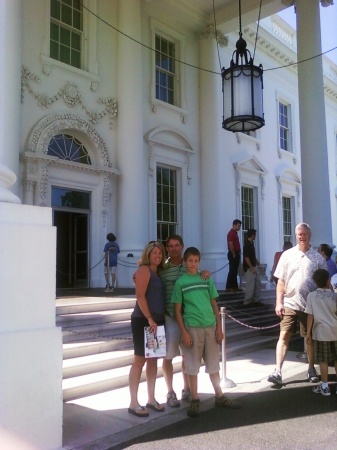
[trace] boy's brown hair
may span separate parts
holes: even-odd
[[[329,276],[329,272],[325,269],[317,269],[313,274],[313,279],[316,284],[318,288],[326,288],[328,285]]]
[[[200,261],[201,257],[201,255],[199,250],[195,247],[188,247],[185,251],[183,257],[184,261],[186,261],[187,260],[189,256],[198,256]]]

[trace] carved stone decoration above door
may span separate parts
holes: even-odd
[[[85,172],[100,175],[101,183],[103,192],[102,197],[102,207],[106,209],[107,199],[111,193],[111,183],[103,180],[107,177],[119,174],[119,170],[112,167],[109,157],[107,146],[105,142],[92,125],[80,117],[76,115],[68,113],[60,113],[47,116],[41,119],[32,130],[28,138],[26,149],[21,158],[24,164],[23,178],[24,192],[24,202],[31,204],[38,204],[41,206],[47,206],[48,202],[46,198],[49,181],[49,169],[53,167],[62,179],[62,173],[66,170],[81,172]],[[85,164],[71,160],[56,156],[49,156],[48,151],[49,145],[53,137],[62,134],[73,136],[83,143],[90,154],[90,164]],[[29,182],[35,183],[35,189],[37,189],[39,199],[35,198],[35,203],[31,192],[25,192],[25,186],[30,186]]]

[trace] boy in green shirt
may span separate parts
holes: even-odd
[[[184,260],[187,271],[176,281],[172,296],[172,301],[175,305],[176,319],[182,334],[182,348],[185,364],[185,372],[187,376],[192,399],[187,411],[188,417],[196,417],[200,414],[199,410],[200,404],[197,387],[197,376],[203,359],[215,392],[215,406],[220,407],[238,408],[238,404],[224,396],[220,384],[219,361],[219,345],[223,339],[221,320],[216,300],[218,294],[212,279],[202,280],[198,271],[200,260],[200,251],[194,247],[189,247],[184,253]]]

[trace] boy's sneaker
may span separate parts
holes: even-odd
[[[180,406],[180,402],[178,400],[174,391],[167,393],[167,405],[171,407],[175,408]]]
[[[200,409],[199,411],[200,403],[200,399],[195,399],[194,401],[193,399],[187,409],[187,416],[190,417],[198,417],[200,414]]]
[[[224,395],[220,396],[222,397],[215,397],[215,407],[221,407],[233,409],[240,409],[241,406],[236,402],[235,401],[230,399]]]
[[[320,384],[316,386],[311,390],[315,393],[320,394],[322,394],[324,396],[331,396],[329,387],[323,387],[322,384]]]
[[[273,373],[268,377],[268,381],[276,385],[282,385],[282,377],[281,373],[276,370],[278,369],[275,369]]]
[[[183,401],[187,401],[187,402],[191,403],[192,399],[190,389],[186,389],[185,391],[183,388],[181,398]]]
[[[315,367],[309,367],[307,377],[308,378],[310,382],[314,383],[318,383],[319,382],[319,378],[317,373]]]

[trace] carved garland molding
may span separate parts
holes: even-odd
[[[24,95],[25,91],[29,92],[37,101],[37,105],[43,108],[49,108],[54,103],[61,99],[70,108],[79,105],[85,112],[89,118],[89,121],[93,124],[97,123],[107,115],[109,119],[109,128],[111,129],[113,126],[118,114],[118,104],[116,99],[110,97],[106,98],[98,98],[97,101],[98,104],[104,105],[104,109],[100,112],[89,110],[84,103],[81,95],[77,86],[71,83],[67,83],[62,87],[61,87],[57,93],[50,97],[47,95],[36,92],[30,85],[30,80],[38,84],[41,80],[38,76],[29,71],[30,70],[23,65],[21,73],[21,102],[24,103]]]
[[[54,135],[62,131],[69,129],[73,129],[78,130],[86,134],[91,140],[99,151],[103,166],[111,168],[112,166],[109,160],[108,151],[105,142],[91,125],[80,117],[70,113],[65,113],[63,114],[56,114],[48,116],[41,120],[35,128],[32,135],[29,140],[28,145],[28,151],[38,153],[47,154],[49,142]]]
[[[213,24],[209,24],[203,32],[198,35],[199,39],[215,39],[221,48],[228,46],[228,37],[224,35],[221,31],[217,30],[215,30],[215,28]]]
[[[63,114],[54,114],[41,119],[34,129],[29,139],[27,146],[27,150],[23,157],[25,161],[25,173],[23,179],[25,186],[28,186],[27,182],[38,182],[37,186],[39,190],[39,202],[40,206],[47,206],[46,198],[49,178],[49,167],[51,164],[69,168],[79,171],[88,171],[103,176],[103,193],[102,204],[103,210],[107,209],[112,190],[111,175],[119,175],[119,170],[113,168],[109,160],[108,151],[105,143],[93,126],[81,118],[73,114],[67,113]],[[55,157],[48,156],[48,146],[52,136],[69,129],[81,131],[90,139],[100,155],[100,164],[93,166],[89,165],[85,165],[70,161],[61,160]]]

